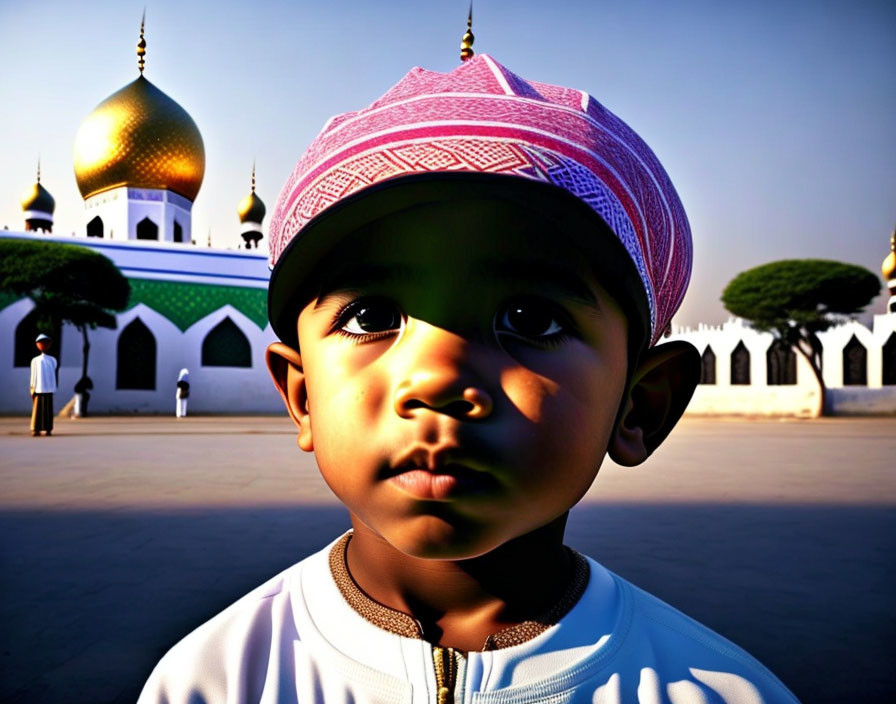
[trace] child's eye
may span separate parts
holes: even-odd
[[[536,340],[545,340],[560,337],[569,332],[569,327],[566,322],[566,316],[559,311],[555,305],[547,301],[536,299],[522,299],[513,301],[499,310],[496,320],[496,331],[511,333],[520,337]]]
[[[367,299],[353,302],[346,307],[340,315],[337,323],[339,330],[350,335],[362,336],[399,330],[403,323],[403,317],[401,312],[395,304],[387,301]]]

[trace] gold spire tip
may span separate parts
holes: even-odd
[[[140,37],[137,44],[138,66],[139,71],[142,77],[145,65],[146,43],[144,34],[145,28],[145,7],[144,9],[140,29]]]
[[[474,56],[473,46],[475,38],[472,32],[472,14],[473,4],[471,0],[469,10],[467,22],[467,28],[462,38],[460,46],[460,57],[461,61],[466,61]]]

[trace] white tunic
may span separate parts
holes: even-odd
[[[57,390],[56,376],[57,360],[53,357],[44,353],[42,353],[31,360],[31,370],[30,387],[33,393],[53,393]]]
[[[433,646],[426,641],[397,635],[370,623],[349,606],[332,577],[328,562],[328,548],[303,560],[257,588],[179,642],[161,660],[146,683],[138,704],[219,702],[233,704],[253,702],[276,703],[430,704],[438,701]],[[465,653],[460,659],[453,697],[455,704],[520,704],[532,702],[555,704],[620,704],[629,702],[687,704],[722,702],[731,704],[790,703],[798,701],[772,673],[740,648],[589,559],[590,578],[582,598],[559,622],[525,643],[490,651]]]

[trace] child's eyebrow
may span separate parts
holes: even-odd
[[[319,307],[323,299],[336,291],[343,290],[363,289],[374,284],[410,279],[415,277],[415,273],[412,267],[404,264],[380,264],[358,263],[359,264],[338,267],[324,276],[318,291],[318,302],[315,308]]]
[[[507,283],[536,285],[546,288],[558,295],[600,309],[600,304],[594,292],[576,272],[548,261],[534,261],[526,259],[503,259],[501,260],[484,262],[481,267],[481,274]]]

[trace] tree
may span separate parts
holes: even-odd
[[[82,375],[75,387],[76,393],[83,393],[93,387],[87,373],[90,345],[87,330],[98,326],[113,329],[117,326],[114,311],[123,311],[127,306],[130,294],[130,286],[127,279],[110,259],[86,247],[45,241],[0,239],[0,290],[27,296],[33,301],[41,318],[57,327],[64,322],[69,322],[80,330],[83,342]]]
[[[726,309],[735,315],[745,319],[757,330],[770,332],[778,339],[793,347],[807,359],[820,386],[822,416],[828,412],[826,388],[822,375],[822,347],[817,335],[861,312],[880,291],[881,285],[877,276],[863,267],[834,261],[807,259],[803,260],[785,260],[769,263],[738,274],[724,289],[721,299]]]

